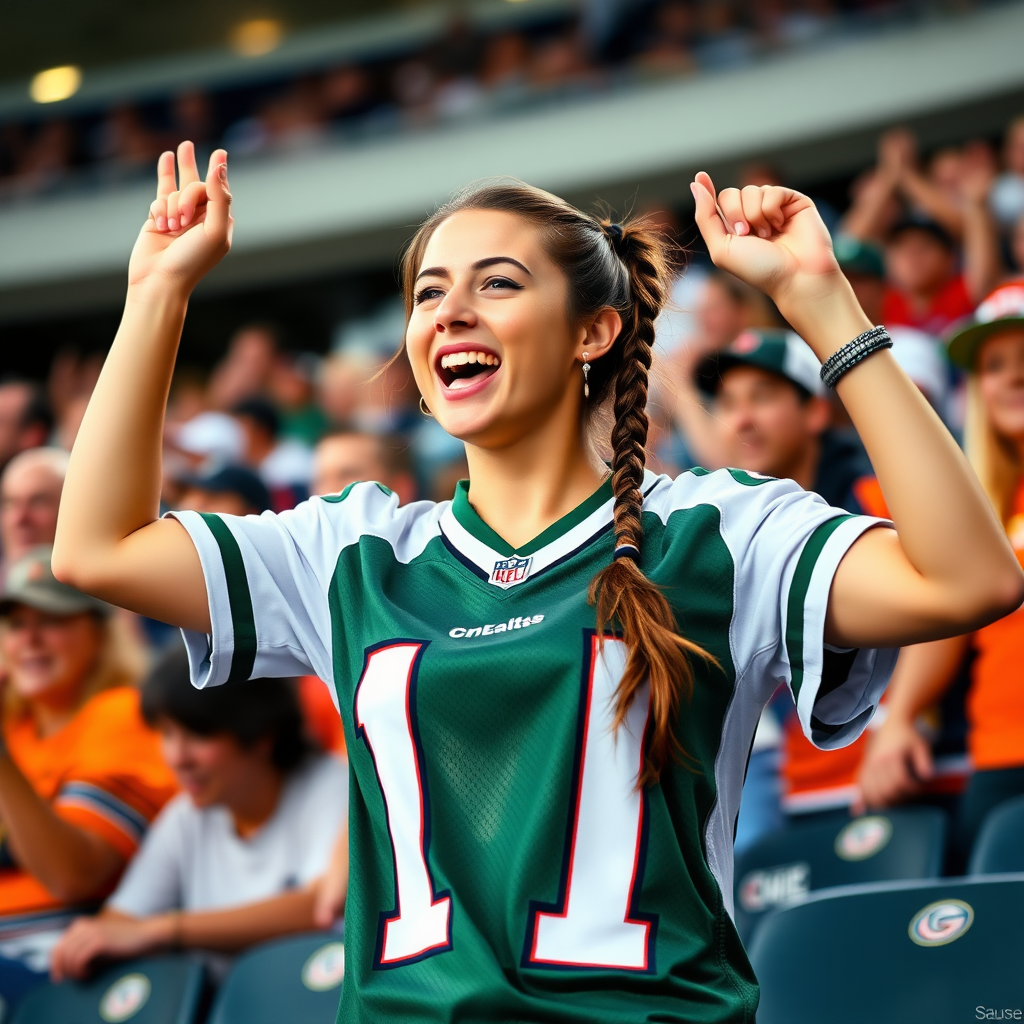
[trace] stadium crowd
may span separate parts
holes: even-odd
[[[82,595],[52,577],[49,555],[68,454],[98,372],[97,360],[63,353],[44,382],[14,377],[0,379],[0,684],[3,690],[0,805],[0,996],[14,999],[44,977],[83,977],[97,962],[170,948],[203,949],[216,973],[243,947],[280,934],[341,926],[347,880],[345,740],[332,696],[317,678],[257,681],[195,691],[177,631]],[[896,357],[965,447],[1021,559],[1024,549],[1024,129],[1023,117],[1008,125],[1000,150],[977,140],[922,156],[907,130],[893,130],[880,138],[877,162],[854,180],[848,208],[832,218],[836,253],[870,319],[890,329]],[[245,515],[290,508],[311,495],[337,493],[356,480],[375,479],[407,501],[448,499],[466,470],[461,446],[422,413],[400,346],[405,312],[396,298],[369,318],[344,324],[326,356],[288,348],[273,323],[242,324],[210,374],[180,366],[173,384],[164,440],[163,508]],[[871,733],[840,751],[818,751],[802,736],[791,699],[782,687],[761,718],[748,773],[736,848],[797,821],[841,819],[865,809],[919,801],[943,807],[955,822],[946,866],[959,872],[984,814],[1006,797],[1024,793],[1024,612],[1018,611],[973,636],[906,649]],[[886,504],[850,422],[822,387],[813,355],[762,295],[696,258],[677,279],[672,305],[659,322],[659,375],[653,407],[652,468],[675,475],[695,463],[791,478],[843,509],[886,516]],[[1017,327],[986,344],[986,324],[1008,316]],[[657,211],[667,229],[680,229],[675,211]],[[748,177],[766,181],[772,169],[758,166]]]
[[[427,38],[411,41],[399,33],[392,42],[377,42],[363,55],[301,72],[251,74],[204,89],[190,87],[150,96],[143,102],[100,102],[64,117],[59,110],[38,111],[0,124],[0,198],[20,198],[90,179],[102,184],[148,174],[158,154],[184,137],[196,141],[201,164],[216,146],[226,146],[235,160],[254,154],[299,149],[331,142],[350,143],[366,137],[470,117],[492,117],[505,111],[654,78],[736,68],[783,49],[825,46],[893,25],[981,5],[973,0],[961,0],[955,5],[917,0],[641,0],[587,0],[581,4],[509,11],[505,18],[479,24],[459,15]]]

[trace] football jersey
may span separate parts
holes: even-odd
[[[822,639],[830,584],[845,551],[876,519],[849,516],[792,483],[730,471],[694,470],[674,480],[648,473],[644,482],[642,569],[664,590],[684,634],[716,658],[717,666],[695,658],[693,697],[683,702],[675,732],[688,757],[666,767],[658,784],[638,789],[650,695],[642,690],[619,729],[613,732],[614,694],[625,663],[624,644],[613,635],[598,638],[587,585],[613,557],[613,498],[610,482],[528,544],[513,549],[475,513],[465,481],[450,502],[401,505],[377,483],[354,484],[338,495],[314,498],[288,513],[241,517],[175,512],[198,548],[209,594],[212,635],[186,633],[195,684],[202,686],[261,676],[315,673],[333,688],[342,712],[350,761],[350,884],[346,915],[346,976],[339,1021],[522,1022],[753,1021],[757,986],[731,920],[733,835],[747,755],[762,706],[781,680],[791,685],[804,729],[819,746],[840,746],[859,735],[877,703],[895,660],[896,651],[827,651]]]

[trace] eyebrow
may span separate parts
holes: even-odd
[[[505,256],[496,256],[478,260],[472,265],[472,269],[476,271],[501,263],[508,263],[517,267],[529,276],[533,276],[526,266],[514,258]],[[425,276],[435,276],[450,279],[451,275],[447,269],[442,267],[432,267],[423,269],[417,276],[417,280]]]

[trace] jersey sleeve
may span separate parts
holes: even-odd
[[[333,688],[332,629],[328,595],[340,552],[346,545],[356,543],[362,534],[378,532],[394,519],[399,501],[391,492],[373,483],[353,485],[339,496],[315,497],[286,512],[244,516],[183,511],[168,513],[186,528],[199,554],[206,584],[212,628],[210,636],[183,629],[193,682],[198,688],[253,678],[316,674]]]
[[[763,704],[781,682],[790,687],[804,734],[819,748],[830,749],[845,746],[860,735],[877,706],[894,667],[899,649],[838,649],[824,643],[825,622],[832,581],[839,564],[852,545],[869,529],[892,525],[886,519],[848,514],[788,480],[778,480],[732,470],[722,470],[705,477],[706,496],[721,509],[721,531],[735,564],[733,625],[730,638],[738,685]]]

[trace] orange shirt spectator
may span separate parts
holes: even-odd
[[[30,715],[24,713],[5,725],[3,732],[11,756],[38,795],[53,806],[58,816],[102,838],[128,862],[137,849],[148,824],[177,788],[171,773],[161,758],[157,736],[142,720],[138,690],[123,686],[101,692],[87,701],[64,728],[48,736],[40,736]],[[61,903],[40,881],[5,857],[9,868],[0,872],[0,914],[20,914],[59,907]],[[6,835],[0,852],[8,854]]]

